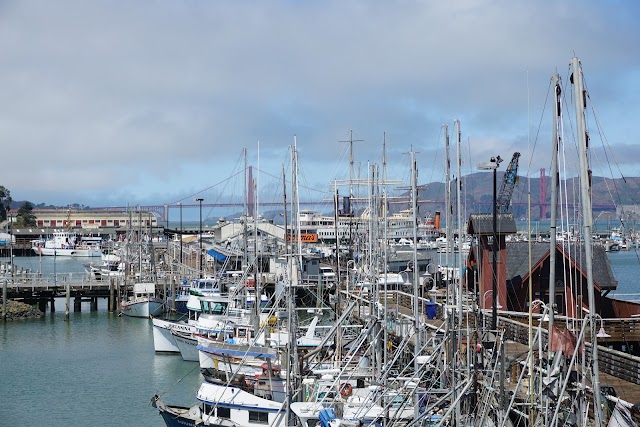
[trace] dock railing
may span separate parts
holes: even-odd
[[[23,290],[40,291],[46,291],[63,288],[69,285],[75,288],[109,287],[109,280],[97,280],[88,273],[67,273],[45,274],[26,272],[18,272],[13,274],[7,273],[0,276],[0,283],[7,283],[7,289],[17,291]]]
[[[600,371],[631,383],[640,385],[640,357],[609,348],[604,345],[598,344],[599,367]],[[632,319],[603,319],[603,324],[607,327],[606,332],[609,337],[598,338],[600,342],[605,343],[612,340],[619,341],[615,336],[622,336],[633,337],[632,341],[637,340],[636,334],[640,333],[640,319],[630,318]],[[509,313],[511,318],[504,316],[499,316],[499,326],[505,327],[505,338],[530,346],[528,323],[523,323],[524,317],[522,313]],[[591,358],[591,344],[587,334],[585,341],[586,357]],[[541,330],[544,344],[548,343],[548,330],[542,326]],[[540,327],[538,318],[534,323],[534,331]]]

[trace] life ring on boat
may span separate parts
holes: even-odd
[[[346,397],[350,396],[352,394],[353,390],[352,385],[349,383],[344,383],[339,386],[339,391],[341,396]]]

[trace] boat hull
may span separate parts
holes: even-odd
[[[45,256],[60,256],[83,257],[101,257],[103,252],[98,248],[84,248],[62,249],[57,249],[42,247],[33,247],[32,249],[35,254]]]
[[[161,410],[159,411],[167,427],[187,427],[196,426],[196,420],[188,417],[188,416],[175,415],[171,413],[166,411]]]
[[[153,316],[158,316],[162,314],[163,304],[163,300],[157,298],[128,302],[122,302],[121,313],[127,316],[132,317],[149,318]]]
[[[197,349],[198,343],[197,339],[175,331],[171,331],[172,336],[182,357],[186,361],[199,362],[199,350]]]
[[[153,330],[154,348],[155,352],[170,353],[181,353],[171,333],[171,326],[176,322],[171,322],[161,319],[155,318],[152,320],[153,324]]]

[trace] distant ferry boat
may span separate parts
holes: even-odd
[[[311,210],[303,210],[299,212],[300,235],[305,236],[314,236],[314,239],[308,241],[320,241],[325,242],[336,241],[336,231],[340,239],[350,238],[357,234],[364,234],[369,230],[370,212],[367,208],[360,216],[339,216],[337,227],[333,216],[324,215]],[[402,210],[387,217],[387,226],[386,235],[388,240],[396,240],[404,238],[413,238],[413,225],[415,220],[411,210]],[[417,234],[418,240],[427,238],[437,233],[434,217],[417,218]],[[379,229],[384,231],[384,218],[379,218]]]
[[[46,256],[62,256],[85,257],[99,257],[103,255],[98,241],[83,242],[81,239],[79,243],[77,233],[71,231],[55,231],[51,239],[38,239],[32,241],[32,249],[37,255]]]

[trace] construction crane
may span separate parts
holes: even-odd
[[[513,191],[518,182],[518,178],[517,171],[520,154],[519,152],[515,152],[505,172],[502,185],[498,196],[496,202],[498,210],[498,213],[506,213],[509,208]]]

